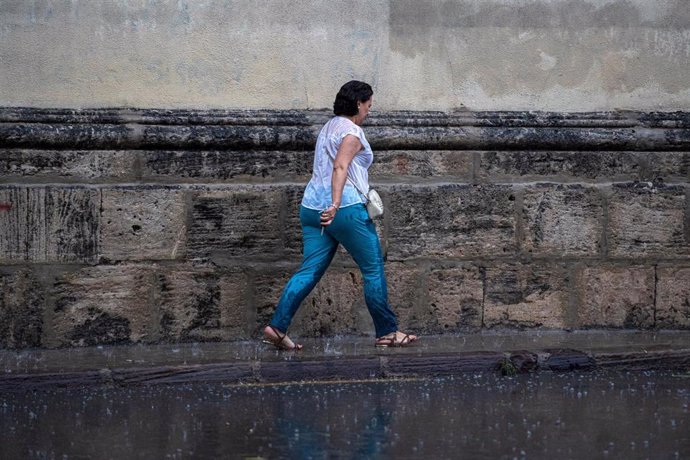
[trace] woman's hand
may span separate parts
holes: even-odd
[[[328,208],[321,213],[321,218],[320,216],[322,226],[327,226],[331,224],[336,214],[338,209],[335,204],[331,204]]]

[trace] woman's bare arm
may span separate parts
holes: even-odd
[[[321,221],[322,225],[329,225],[332,221],[342,200],[342,194],[347,178],[348,168],[354,157],[363,147],[360,141],[355,135],[346,135],[341,143],[336,155],[332,177],[332,205],[322,214]]]

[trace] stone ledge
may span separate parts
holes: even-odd
[[[28,148],[111,149],[240,149],[284,149],[311,150],[321,125],[331,115],[325,111],[223,111],[108,109],[71,110],[65,109],[0,108],[0,147]],[[627,150],[631,151],[686,150],[690,149],[690,112],[632,112],[559,113],[539,112],[390,112],[373,115],[367,122],[367,135],[373,147],[378,150],[408,149],[443,150],[491,149],[502,150],[539,149],[562,150]]]
[[[181,125],[211,124],[216,125],[301,125],[305,126],[323,123],[332,115],[330,110],[254,110],[212,109],[208,110],[178,109],[97,108],[89,109],[14,107],[0,107],[0,123],[71,123]],[[690,128],[690,114],[684,111],[664,112],[611,111],[591,112],[496,111],[391,111],[371,113],[367,125],[378,126],[492,126],[531,127],[553,126],[568,127],[662,127]]]

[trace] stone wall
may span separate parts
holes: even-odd
[[[1,0],[0,5],[0,106],[63,107],[136,107],[248,109],[318,109],[331,107],[333,96],[344,82],[353,78],[370,82],[375,89],[375,110],[547,110],[551,111],[634,110],[686,110],[690,109],[690,13],[687,0],[305,0]]]
[[[302,189],[310,174],[314,139],[329,113],[317,111],[208,111],[107,109],[97,110],[50,110],[7,108],[0,112],[0,346],[12,348],[247,339],[255,336],[270,316],[284,283],[300,262],[301,240],[297,214]],[[501,112],[391,112],[372,115],[365,129],[377,156],[370,175],[388,208],[378,227],[386,255],[391,300],[404,328],[423,334],[499,328],[690,328],[690,117],[689,113],[617,112],[569,113]],[[341,250],[328,273],[301,308],[291,332],[296,335],[370,334],[374,331],[363,301],[361,276],[349,256]]]

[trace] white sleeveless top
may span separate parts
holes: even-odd
[[[373,161],[373,152],[361,128],[346,117],[336,116],[327,122],[321,130],[316,143],[312,177],[306,187],[302,202],[304,207],[321,211],[326,209],[332,203],[331,186],[332,175],[334,166],[333,160],[335,159],[339,146],[346,135],[354,135],[359,139],[363,147],[354,157],[348,168],[349,179],[345,183],[340,207],[344,207],[366,202],[366,198],[360,194],[357,188],[364,194],[369,192],[368,175],[368,169]],[[356,182],[356,189],[350,181]]]

